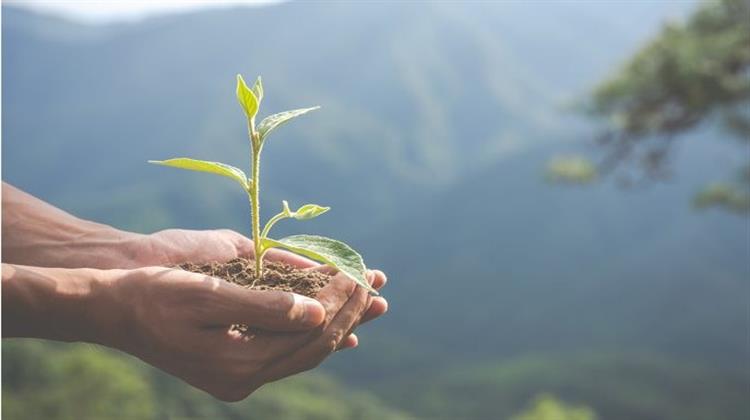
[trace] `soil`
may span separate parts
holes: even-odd
[[[177,266],[182,269],[223,279],[241,286],[258,290],[275,290],[288,291],[310,297],[314,297],[331,279],[331,275],[321,272],[301,269],[288,264],[278,262],[264,261],[262,278],[253,284],[255,277],[255,266],[253,260],[237,258],[225,263],[214,262],[208,263],[185,263]]]

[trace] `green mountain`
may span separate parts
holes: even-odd
[[[750,382],[750,372],[744,362],[750,350],[745,335],[736,333],[747,328],[747,291],[750,268],[747,264],[748,221],[730,214],[697,212],[688,206],[690,193],[698,189],[705,178],[718,175],[722,169],[712,161],[731,157],[734,145],[728,144],[723,152],[706,142],[684,152],[675,165],[691,169],[669,184],[638,190],[616,190],[607,185],[563,188],[546,183],[539,169],[555,148],[525,154],[477,175],[405,214],[404,220],[363,241],[368,245],[397,240],[399,252],[370,249],[368,255],[376,266],[388,267],[392,279],[386,292],[391,308],[387,317],[362,331],[362,349],[330,361],[329,367],[356,384],[372,386],[388,403],[415,409],[413,413],[424,418],[504,418],[542,392],[552,392],[568,401],[585,403],[606,419],[664,419],[709,418],[741,419],[748,409],[744,392]],[[518,376],[502,373],[522,368],[528,354],[541,355],[540,365]]]
[[[735,147],[728,143],[723,151],[707,142],[686,150],[674,164],[691,170],[669,184],[642,190],[619,190],[605,184],[584,188],[547,184],[539,170],[555,147],[527,153],[470,178],[405,214],[402,221],[363,241],[365,246],[398,240],[398,250],[372,246],[367,254],[375,266],[382,266],[399,275],[393,280],[392,311],[382,331],[400,331],[407,322],[409,339],[431,342],[438,352],[469,354],[477,356],[518,355],[527,351],[582,350],[596,346],[609,349],[624,348],[669,352],[724,363],[743,360],[750,350],[745,336],[732,333],[747,324],[747,290],[750,272],[747,262],[748,223],[744,218],[729,214],[697,212],[689,206],[689,196],[708,178],[723,171],[705,156],[730,157]],[[465,345],[482,336],[482,347]]]
[[[144,165],[144,161],[182,154],[247,167],[248,151],[241,112],[233,98],[234,74],[263,75],[268,93],[262,114],[307,105],[322,104],[324,109],[285,130],[264,152],[265,208],[276,210],[282,197],[298,202],[312,200],[332,205],[341,231],[376,230],[380,222],[397,219],[403,205],[459,181],[464,174],[496,163],[515,152],[540,143],[578,138],[569,119],[558,111],[651,33],[663,16],[688,11],[687,5],[637,5],[624,8],[628,13],[612,14],[608,8],[583,4],[547,5],[543,14],[537,6],[511,3],[465,7],[455,4],[409,2],[394,9],[382,4],[309,3],[299,2],[260,8],[243,8],[161,17],[134,24],[83,26],[4,6],[3,23],[3,138],[5,178],[60,205],[109,222],[147,230],[172,225],[200,227],[229,226],[244,230],[247,210],[243,198],[227,183],[179,174]],[[321,222],[327,231],[336,228],[330,218]],[[361,224],[361,214],[367,214],[372,223]],[[305,182],[300,182],[298,171],[305,172]]]

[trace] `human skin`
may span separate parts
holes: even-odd
[[[3,337],[29,337],[97,343],[127,352],[223,400],[234,401],[244,398],[265,383],[315,367],[335,350],[356,346],[359,340],[352,332],[357,325],[381,315],[387,310],[387,302],[382,297],[372,297],[346,277],[338,274],[313,300],[287,292],[249,290],[208,276],[163,267],[185,261],[225,261],[239,256],[252,257],[252,242],[238,233],[226,230],[204,231],[170,230],[144,235],[118,230],[108,226],[79,219],[8,185],[3,183],[3,268],[2,273]],[[270,252],[267,258],[314,270],[327,269],[304,258],[282,251]],[[385,274],[375,270],[368,272],[368,280],[377,290],[385,284]],[[251,338],[233,333],[230,325],[247,324],[254,333]]]

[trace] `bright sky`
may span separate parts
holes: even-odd
[[[142,0],[2,0],[3,4],[11,5],[63,16],[76,20],[91,23],[106,23],[117,21],[137,20],[157,14],[186,12],[200,9],[217,8],[241,5],[247,5],[251,6],[278,3],[284,0]]]

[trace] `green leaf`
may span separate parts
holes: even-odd
[[[262,142],[270,132],[276,128],[292,119],[312,111],[321,108],[318,106],[314,107],[292,110],[271,115],[263,119],[258,126],[258,132]]]
[[[314,204],[306,204],[299,208],[297,211],[292,213],[292,217],[298,220],[306,220],[314,218],[330,210],[330,207],[324,207]]]
[[[263,229],[261,235],[262,238],[266,238],[271,229],[275,224],[277,222],[286,218],[293,218],[299,220],[306,220],[314,218],[330,210],[330,207],[324,207],[314,204],[308,204],[304,205],[294,212],[290,210],[288,202],[284,199],[282,202],[283,207],[281,212],[271,218]]]
[[[258,104],[259,107],[262,101],[264,92],[263,89],[261,78],[262,77],[258,76],[252,89],[253,92],[257,100]]]
[[[288,217],[294,218],[298,220],[308,220],[316,217],[330,210],[330,207],[326,207],[320,206],[316,204],[308,204],[301,206],[297,211],[291,212],[287,202],[283,200],[283,210],[284,214]]]
[[[257,114],[259,106],[259,100],[256,95],[252,90],[248,88],[244,80],[239,73],[237,76],[237,84],[236,93],[238,101],[245,112],[248,119],[253,119]],[[262,86],[261,91],[262,93]]]
[[[175,158],[162,161],[148,160],[149,163],[189,170],[213,173],[234,179],[241,184],[244,189],[248,191],[252,184],[252,180],[248,179],[243,171],[235,167],[218,162],[206,161],[187,158]]]
[[[280,247],[332,266],[349,277],[372,294],[376,295],[379,293],[369,285],[366,279],[366,269],[362,257],[350,247],[344,243],[336,240],[324,237],[311,235],[295,235],[276,240],[263,238],[263,248]]]

